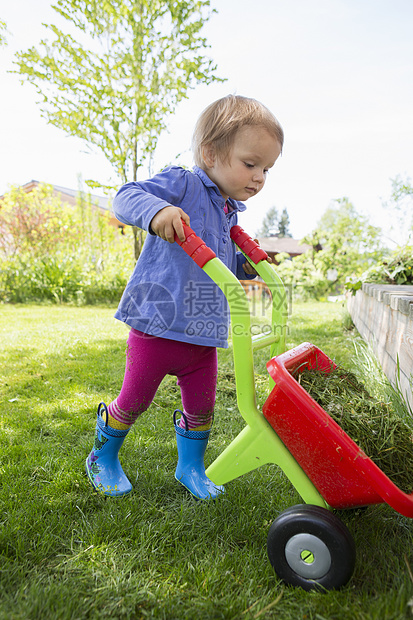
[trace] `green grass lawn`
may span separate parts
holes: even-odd
[[[93,492],[84,472],[84,461],[92,445],[97,403],[116,398],[122,382],[127,328],[112,318],[114,308],[55,306],[4,306],[0,306],[1,352],[0,429],[0,619],[70,619],[97,618],[234,619],[345,620],[413,618],[413,522],[383,505],[339,513],[356,540],[357,562],[353,578],[344,589],[323,594],[285,587],[275,574],[266,556],[266,538],[270,524],[280,511],[301,501],[297,493],[277,466],[266,466],[226,485],[226,495],[215,503],[195,502],[173,478],[177,457],[172,411],[180,406],[179,391],[173,377],[166,378],[149,410],[138,421],[125,442],[121,455],[122,466],[134,485],[134,493],[122,499],[105,498]],[[310,340],[339,363],[352,369],[355,335],[342,329],[342,307],[337,303],[294,304],[289,321],[288,348]],[[208,465],[244,426],[236,407],[230,351],[220,351],[220,375],[215,425],[205,458]],[[257,352],[256,375],[259,397],[263,399],[268,350]]]

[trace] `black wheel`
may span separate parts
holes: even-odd
[[[356,555],[354,541],[349,531],[343,522],[334,514],[322,507],[311,505],[296,505],[286,510],[278,516],[272,524],[268,533],[267,546],[268,557],[276,573],[285,583],[308,590],[316,589],[321,590],[330,590],[339,588],[347,583],[351,577],[354,569]]]

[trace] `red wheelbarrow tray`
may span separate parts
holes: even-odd
[[[266,401],[263,408],[264,416],[331,508],[342,509],[382,503],[386,503],[402,515],[413,518],[413,494],[407,494],[400,490],[306,391],[291,374],[299,373],[306,368],[315,369],[328,373],[336,367],[333,361],[318,348],[310,343],[303,343],[297,347],[271,359],[267,364],[269,373],[276,384]]]

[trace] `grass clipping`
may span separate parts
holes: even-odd
[[[391,404],[372,397],[353,373],[338,367],[328,373],[317,370],[304,369],[297,378],[300,384],[321,407],[335,420],[346,433],[387,476],[390,480],[406,493],[413,492],[413,430],[395,411]]]

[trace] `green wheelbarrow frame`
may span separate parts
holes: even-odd
[[[238,410],[247,424],[243,429],[206,470],[207,475],[216,485],[222,485],[266,464],[274,463],[279,466],[305,502],[328,509],[326,502],[257,407],[253,352],[270,345],[270,359],[285,352],[285,338],[288,310],[287,294],[283,282],[266,260],[267,256],[251,238],[238,226],[232,228],[231,237],[265,283],[272,295],[272,303],[271,332],[252,336],[250,310],[247,296],[241,283],[237,278],[188,226],[184,225],[187,240],[183,243],[175,239],[179,244],[215,283],[222,291],[226,298],[230,309],[232,342]],[[269,393],[275,383],[269,377]]]

